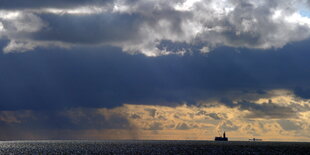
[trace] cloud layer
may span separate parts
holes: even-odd
[[[11,41],[4,49],[5,52],[17,51],[28,51],[40,47],[58,46],[66,48],[74,46],[104,46],[106,45],[120,47],[125,51],[131,53],[142,53],[148,56],[154,56],[170,54],[174,53],[183,54],[192,50],[190,46],[198,46],[202,49],[212,49],[219,46],[243,47],[260,49],[279,48],[291,42],[303,40],[309,37],[310,33],[310,19],[302,16],[299,12],[299,6],[305,4],[305,1],[297,1],[291,0],[283,2],[279,0],[273,1],[266,0],[260,1],[252,0],[250,1],[238,0],[229,1],[225,0],[209,0],[205,1],[175,0],[167,2],[159,0],[139,1],[141,0],[127,1],[121,1],[117,0],[105,1],[98,0],[90,1],[39,1],[27,2],[19,1],[13,2],[4,0],[0,2],[0,38],[7,39]],[[168,41],[172,44],[187,44],[189,48],[182,48],[175,51],[171,50],[161,42]]]
[[[173,0],[169,1],[159,0],[56,0],[52,1],[44,0],[14,1],[0,0],[0,49],[4,49],[0,54],[0,139],[74,139],[79,138],[98,139],[210,139],[220,130],[226,130],[237,140],[257,136],[272,140],[285,139],[309,141],[310,126],[309,121],[310,76],[309,67],[310,30],[309,1],[303,0],[259,0]]]
[[[231,48],[219,48],[207,55],[196,53],[181,56],[173,55],[150,58],[142,55],[129,55],[116,48],[101,48],[64,50],[56,49],[22,53],[0,54],[0,70],[3,75],[0,79],[1,86],[0,91],[1,110],[12,110],[57,109],[80,107],[98,108],[119,106],[124,103],[135,104],[152,104],[173,105],[185,102],[189,104],[195,104],[200,101],[214,98],[223,100],[228,106],[232,100],[239,99],[240,104],[244,104],[258,97],[268,96],[267,91],[275,89],[283,89],[292,91],[301,98],[309,98],[310,75],[306,66],[310,65],[307,59],[310,53],[306,50],[310,47],[308,41],[288,46],[279,51],[248,51],[244,49],[238,50]]]
[[[208,101],[203,101],[198,105],[189,105],[185,104],[172,107],[159,105],[139,105],[127,104],[113,108],[75,108],[58,111],[33,110],[11,111],[0,111],[0,119],[1,139],[106,139],[156,139],[160,140],[167,139],[174,140],[178,139],[205,140],[211,140],[218,131],[225,131],[231,140],[246,140],[250,137],[262,138],[265,140],[278,140],[309,141],[310,124],[308,120],[310,113],[310,100],[304,100],[297,97],[291,92],[284,90],[274,90],[268,92],[271,97],[262,97],[251,101],[251,103],[241,103],[237,100],[233,100],[231,105],[216,100]],[[12,135],[10,128],[21,134],[17,135]]]

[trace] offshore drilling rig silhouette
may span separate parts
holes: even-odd
[[[225,130],[222,137],[219,133],[220,136],[219,137],[215,137],[215,141],[228,141],[228,137],[226,137]]]

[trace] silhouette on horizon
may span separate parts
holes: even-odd
[[[222,136],[218,137],[215,137],[215,141],[228,141],[228,137],[226,137],[226,134],[224,130],[223,137]]]

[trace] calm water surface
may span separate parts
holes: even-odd
[[[37,155],[42,154],[294,154],[310,154],[310,143],[279,142],[225,142],[203,141],[5,141],[0,143],[0,154],[33,154]]]

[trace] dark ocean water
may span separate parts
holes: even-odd
[[[310,154],[310,143],[279,142],[225,142],[203,141],[5,141],[0,143],[0,154],[33,154],[37,155],[54,154],[148,154],[146,155],[153,154],[207,154],[262,154],[288,154],[292,155],[299,154]]]

